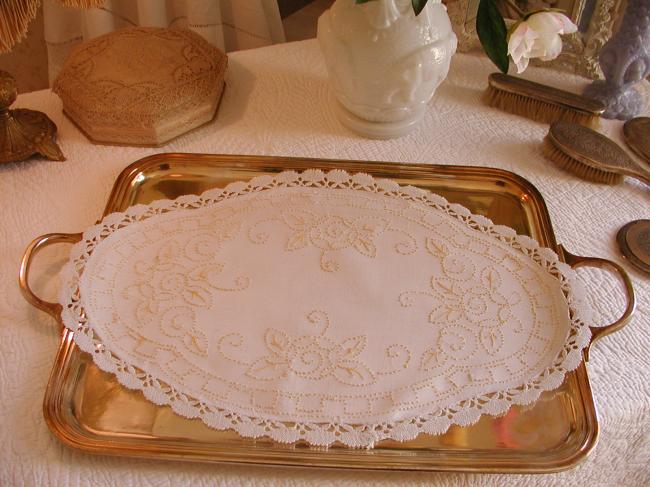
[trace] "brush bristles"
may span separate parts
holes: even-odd
[[[585,180],[598,183],[603,183],[611,185],[618,184],[623,181],[624,176],[619,174],[589,166],[563,152],[550,140],[549,136],[545,136],[543,143],[543,153],[545,157],[555,163],[559,168],[572,173]]]
[[[528,118],[536,121],[550,123],[560,120],[579,124],[594,128],[598,128],[599,118],[600,117],[579,112],[557,105],[551,103],[538,100],[530,97],[501,90],[489,85],[483,96],[483,101],[488,105],[510,113]]]

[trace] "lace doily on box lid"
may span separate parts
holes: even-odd
[[[210,427],[233,430],[246,437],[267,436],[284,443],[304,440],[317,446],[336,443],[366,448],[383,439],[408,440],[423,432],[440,435],[452,424],[471,425],[484,413],[501,414],[513,404],[533,403],[542,391],[559,387],[566,373],[579,365],[590,336],[575,275],[551,250],[429,192],[360,174],[311,170],[303,173],[288,172],[235,183],[202,194],[137,206],[109,216],[88,231],[73,250],[61,299],[64,321],[81,349],[92,354],[96,364],[158,405],[168,404],[181,416],[201,419]]]
[[[62,100],[65,113],[94,141],[132,145],[160,145],[213,119],[223,92],[228,59],[226,55],[192,30],[149,27],[122,28],[75,46],[53,84],[53,90]]]

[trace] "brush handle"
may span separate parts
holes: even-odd
[[[625,175],[636,179],[644,183],[650,187],[650,172],[644,170],[640,168],[638,169],[620,168],[619,172]]]

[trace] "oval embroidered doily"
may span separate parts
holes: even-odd
[[[577,367],[590,337],[580,288],[573,273],[551,250],[431,193],[362,174],[308,170],[261,177],[171,201],[163,200],[110,215],[88,230],[72,252],[61,297],[63,319],[81,350],[91,353],[96,364],[158,405],[168,405],[183,417],[200,418],[210,427],[235,430],[245,437],[267,436],[284,443],[304,440],[317,446],[336,442],[355,447],[369,447],[381,439],[408,440],[423,432],[440,435],[452,424],[471,425],[483,414],[503,414],[513,404],[528,404],[562,383],[565,373]]]

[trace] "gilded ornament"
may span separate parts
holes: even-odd
[[[55,141],[57,127],[48,116],[41,112],[27,109],[9,109],[10,105],[17,99],[17,92],[15,80],[10,74],[4,71],[0,71],[0,163],[17,162],[37,154],[52,160],[62,161],[66,159]]]

